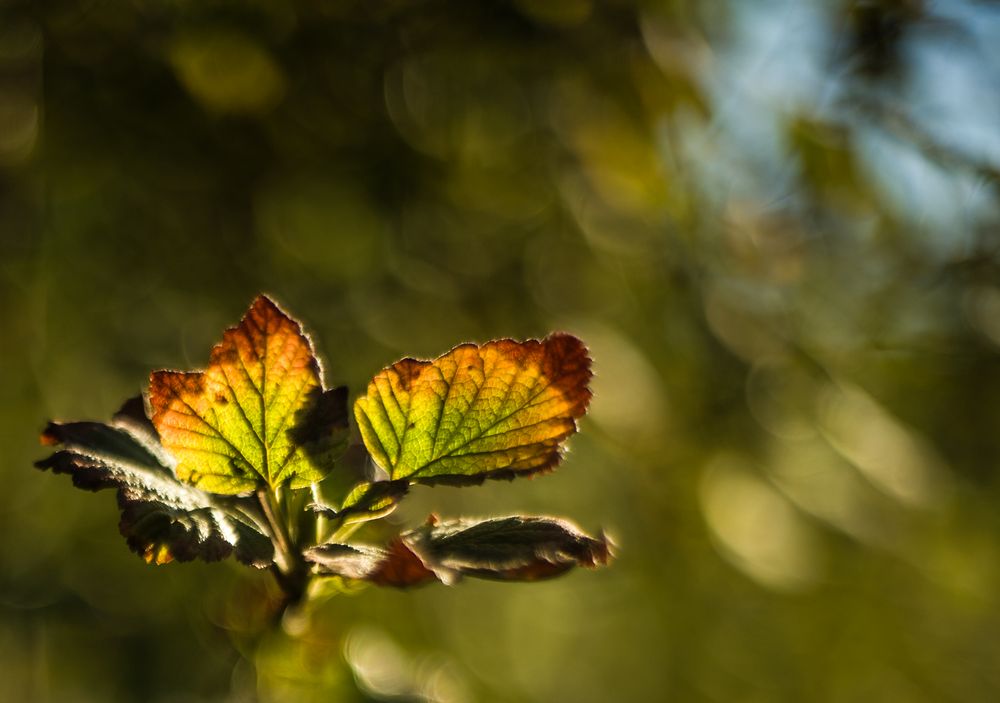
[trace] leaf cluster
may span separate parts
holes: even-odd
[[[569,334],[554,334],[542,340],[497,340],[480,345],[464,343],[432,361],[403,359],[377,373],[353,406],[362,444],[351,444],[347,388],[326,388],[312,343],[299,324],[266,296],[257,297],[239,324],[225,331],[204,372],[153,371],[146,394],[127,400],[109,422],[49,422],[41,442],[57,448],[36,467],[70,475],[75,486],[89,490],[116,489],[121,516],[119,528],[130,548],[149,563],[222,559],[232,554],[241,564],[273,570],[290,603],[301,599],[312,583],[364,583],[405,588],[434,581],[451,584],[463,577],[528,581],[554,577],[576,566],[597,567],[610,559],[608,540],[586,535],[567,521],[548,517],[430,520],[377,546],[349,540],[359,525],[390,515],[414,483],[464,485],[537,474],[554,468],[589,403],[590,359],[583,343]]]

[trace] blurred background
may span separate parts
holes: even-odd
[[[552,701],[994,701],[1000,692],[1000,4],[983,0],[340,0],[1,0],[0,11],[0,674],[5,700],[38,702]],[[330,383],[347,383],[355,396],[378,369],[404,355],[435,356],[461,341],[572,330],[590,344],[596,367],[594,404],[562,467],[550,476],[472,488],[418,488],[391,520],[398,528],[440,515],[528,513],[566,515],[590,532],[605,528],[620,548],[613,567],[540,584],[465,583],[406,592],[372,590],[335,598],[261,639],[252,634],[268,578],[232,563],[146,566],[124,546],[111,493],[89,495],[33,468],[39,431],[48,417],[105,419],[159,367],[197,368],[259,290],[271,293],[311,329]]]

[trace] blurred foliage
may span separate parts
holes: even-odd
[[[984,0],[714,0],[312,1],[306,0],[3,0],[0,4],[0,470],[0,665],[6,698],[28,701],[365,701],[990,701],[1000,696],[1000,432],[1000,7]],[[114,507],[30,469],[46,417],[104,417],[145,383],[148,368],[202,366],[202,351],[258,290],[268,290],[311,324],[329,383],[347,383],[356,395],[375,371],[403,355],[434,356],[460,341],[571,330],[590,343],[597,373],[592,411],[566,463],[552,476],[490,487],[417,489],[399,520],[414,524],[427,514],[551,511],[609,531],[621,550],[612,569],[524,587],[469,583],[458,588],[342,595],[262,636],[260,611],[271,586],[234,565],[148,567],[129,553],[114,530]]]

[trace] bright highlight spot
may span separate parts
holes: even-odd
[[[939,497],[945,469],[932,446],[905,426],[861,389],[846,384],[839,387],[829,387],[820,397],[820,422],[823,433],[834,448],[857,467],[871,483],[890,496],[905,504],[916,507],[927,507]]]
[[[815,582],[823,570],[821,545],[811,528],[785,499],[765,482],[755,476],[740,457],[723,454],[710,462],[703,475],[700,487],[700,499],[703,512],[721,553],[724,558],[762,586],[779,591],[801,590]]]
[[[266,49],[245,35],[229,31],[206,34],[196,33],[181,35],[169,49],[169,59],[180,81],[192,96],[209,111],[221,113],[263,113],[274,107],[284,95],[285,81],[280,68]]]

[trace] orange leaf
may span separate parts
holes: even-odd
[[[211,492],[233,494],[251,491],[264,483],[273,489],[289,481],[296,488],[323,478],[347,441],[346,388],[323,391],[320,369],[311,344],[300,325],[263,294],[256,299],[238,326],[225,330],[222,342],[213,348],[208,368],[202,372],[155,371],[151,376],[149,395],[153,422],[166,449],[177,459],[177,476]]]

